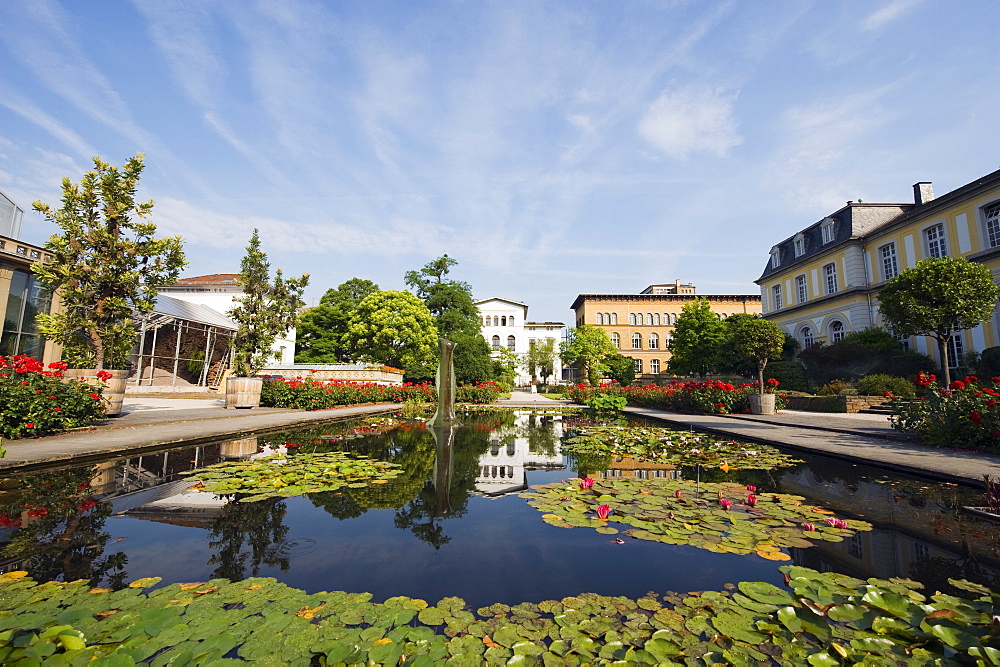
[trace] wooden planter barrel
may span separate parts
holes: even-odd
[[[252,437],[225,441],[220,444],[220,455],[226,459],[243,459],[248,458],[258,452],[258,440],[256,436]]]
[[[105,406],[105,416],[115,417],[121,414],[125,393],[126,380],[128,374],[128,370],[106,370],[113,376],[104,382],[97,378],[98,371],[93,369],[69,369],[64,372],[64,378],[81,380],[100,390]]]
[[[250,408],[259,407],[263,379],[258,377],[231,377],[226,379],[226,409],[237,408]]]
[[[775,408],[775,394],[749,394],[751,414],[768,415],[774,415],[776,411]]]

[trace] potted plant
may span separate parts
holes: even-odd
[[[286,280],[279,268],[272,282],[270,275],[270,266],[266,255],[261,249],[258,230],[254,230],[242,262],[238,281],[244,291],[234,307],[226,313],[239,326],[232,343],[233,365],[233,377],[227,378],[226,389],[226,408],[251,408],[259,405],[262,379],[254,376],[269,360],[279,358],[280,353],[272,349],[277,336],[294,327],[297,321],[299,309],[304,305],[301,295],[308,283],[308,274]]]
[[[185,263],[181,237],[155,238],[156,225],[149,221],[153,201],[137,203],[136,188],[144,166],[143,155],[139,152],[120,169],[94,157],[94,170],[86,172],[79,184],[64,178],[62,185],[62,206],[57,210],[37,200],[32,207],[63,231],[46,241],[45,250],[52,255],[51,261],[33,263],[33,271],[41,284],[55,293],[61,306],[52,313],[38,315],[39,328],[43,335],[62,346],[64,359],[72,368],[65,373],[67,378],[82,378],[99,385],[107,378],[108,384],[103,393],[108,400],[106,414],[112,416],[120,414],[129,360],[138,335],[132,318],[153,309],[158,286],[173,284]]]
[[[784,334],[774,322],[760,318],[752,318],[738,324],[733,333],[734,345],[737,352],[740,356],[756,362],[757,372],[758,393],[750,395],[751,412],[755,414],[775,414],[775,395],[765,391],[764,370],[769,359],[781,355],[784,342]]]

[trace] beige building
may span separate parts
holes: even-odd
[[[638,294],[580,294],[570,307],[575,313],[575,326],[590,325],[604,329],[622,354],[634,358],[637,383],[648,383],[667,370],[667,362],[670,358],[669,345],[674,327],[684,305],[700,298],[708,301],[713,312],[721,319],[737,313],[761,315],[761,295],[697,295],[694,284],[683,284],[677,279],[674,284],[650,285]]]

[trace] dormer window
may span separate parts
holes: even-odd
[[[780,264],[780,250],[778,246],[774,246],[770,252],[771,258],[771,264],[772,268],[777,268]]]
[[[796,258],[801,256],[805,254],[805,239],[804,234],[800,233],[795,236],[793,240],[794,254]]]
[[[830,243],[834,240],[835,228],[835,221],[831,218],[825,218],[821,224],[821,229],[822,241],[824,245]]]

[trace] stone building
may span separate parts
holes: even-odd
[[[683,284],[678,279],[672,284],[650,285],[637,294],[579,294],[571,306],[575,314],[575,326],[589,325],[598,327],[607,332],[613,344],[634,361],[637,383],[648,383],[654,381],[658,375],[666,373],[667,363],[670,357],[669,345],[675,325],[683,307],[697,299],[707,300],[713,312],[721,319],[737,313],[756,315],[761,314],[761,299],[759,295],[697,295],[694,284]]]
[[[526,354],[532,341],[554,340],[554,348],[557,354],[565,325],[561,322],[535,322],[527,321],[528,305],[504,298],[495,297],[474,302],[480,314],[482,325],[482,334],[491,347],[495,356],[502,348],[520,355]],[[531,377],[525,366],[515,382],[521,386],[530,383]],[[560,363],[557,356],[553,360],[555,370],[554,377],[558,378],[560,374]]]

